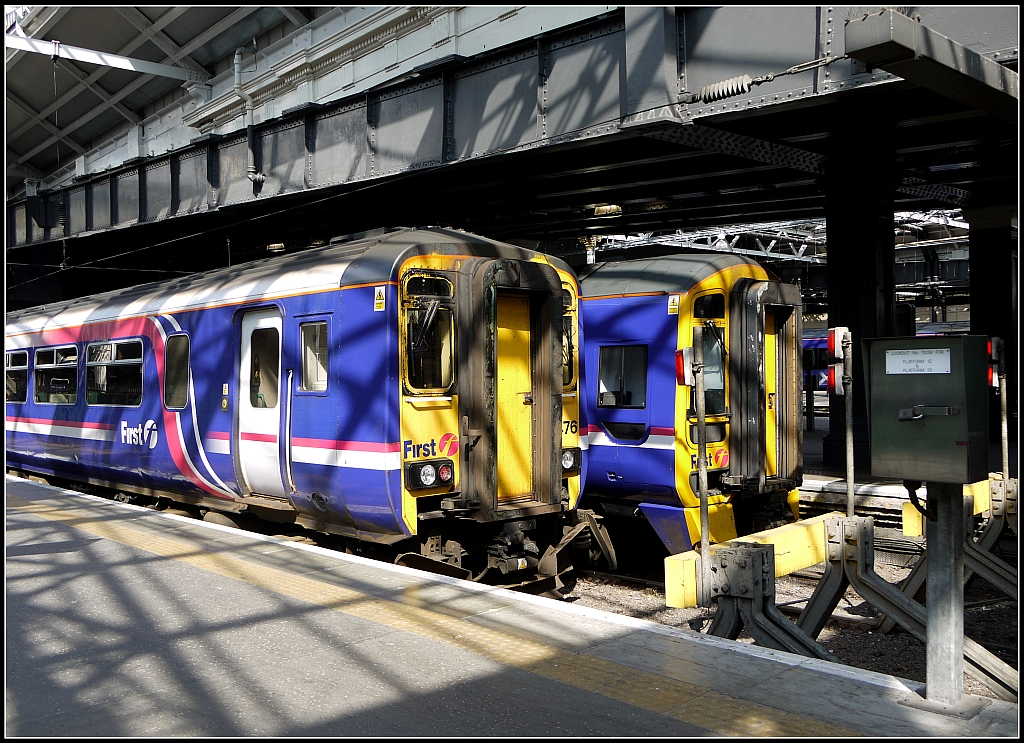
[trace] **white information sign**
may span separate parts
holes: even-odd
[[[886,350],[886,374],[951,374],[951,353],[949,348],[939,349],[920,349]]]

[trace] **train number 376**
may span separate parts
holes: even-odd
[[[578,425],[577,421],[573,420],[571,421],[563,421],[564,433],[568,434],[570,433],[575,434],[578,430]]]

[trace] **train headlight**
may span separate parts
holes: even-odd
[[[454,484],[454,466],[452,460],[434,460],[427,462],[414,462],[406,464],[406,476],[405,481],[407,489],[412,490],[450,486]]]
[[[562,450],[561,459],[561,465],[563,473],[573,472],[580,469],[582,460],[581,449],[577,448],[567,448]]]

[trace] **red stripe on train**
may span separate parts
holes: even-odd
[[[401,451],[401,443],[386,443],[355,441],[330,440],[292,437],[293,446],[299,446],[335,450],[364,451],[369,452],[388,453]]]
[[[277,435],[243,432],[240,434],[242,440],[273,443],[277,443]]]
[[[6,416],[6,421],[17,423],[42,424],[55,425],[65,427],[73,427],[90,429],[111,430],[117,430],[116,424],[110,424],[84,421],[84,422],[38,418],[33,418],[14,416]]]

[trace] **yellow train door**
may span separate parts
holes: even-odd
[[[765,477],[777,476],[778,471],[779,418],[778,347],[778,339],[775,314],[771,308],[766,308],[764,322],[764,339],[765,391],[766,395],[765,404]]]
[[[497,299],[496,431],[497,439],[497,496],[499,505],[533,499],[533,373],[531,361],[531,326],[530,301],[528,297],[499,293]]]

